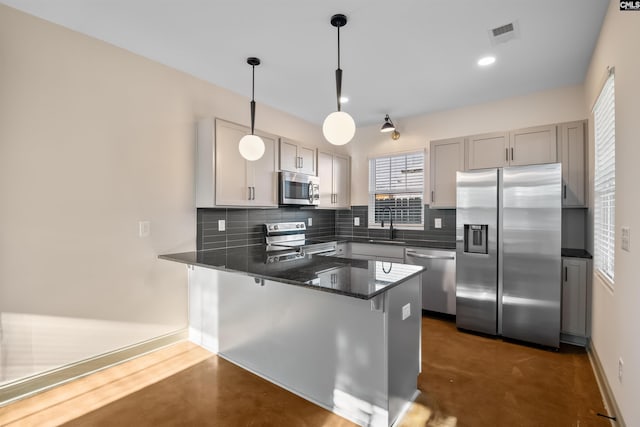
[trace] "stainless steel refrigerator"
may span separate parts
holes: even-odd
[[[456,323],[458,328],[520,340],[552,347],[559,347],[561,298],[561,164],[550,164],[499,168],[457,173],[456,252]]]

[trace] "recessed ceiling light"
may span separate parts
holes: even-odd
[[[349,102],[349,98],[345,96],[341,96],[340,99],[340,103],[347,103]]]
[[[493,64],[496,60],[497,59],[493,56],[486,56],[478,60],[477,64],[480,66],[487,66]]]

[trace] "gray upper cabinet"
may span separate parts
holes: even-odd
[[[338,154],[318,150],[317,156],[318,162],[318,172],[320,192],[319,208],[337,209],[350,208],[350,157]]]
[[[509,134],[505,132],[491,133],[471,136],[467,138],[467,167],[469,170],[509,166]]]
[[[509,132],[493,133],[472,136],[468,137],[467,164],[469,170],[508,166],[553,163],[557,161],[557,138],[555,125],[547,125],[517,130]]]
[[[238,145],[241,138],[251,132],[248,127],[220,120],[205,119],[198,122],[197,133],[196,199],[196,207],[235,206],[278,207],[277,192],[277,137],[258,131],[254,133],[260,136],[266,145],[264,155],[257,161],[247,161],[239,154]]]
[[[563,273],[562,282],[562,310],[561,331],[562,333],[580,337],[587,337],[588,280],[587,276],[589,259],[576,258],[562,258]]]
[[[445,208],[455,208],[456,204],[456,172],[464,170],[465,138],[455,138],[430,142],[430,201],[429,203],[430,207]]]
[[[585,207],[587,202],[585,189],[586,175],[585,135],[586,121],[575,121],[577,122],[564,123],[559,125],[559,160],[562,164],[563,192],[563,196],[562,203],[563,207]]]
[[[557,138],[555,125],[549,125],[517,130],[509,133],[509,164],[513,166],[520,165],[527,165],[553,163],[557,161]]]
[[[294,172],[298,172],[310,175],[317,175],[315,153],[315,149],[304,146],[304,145],[287,139],[281,138],[280,141],[280,170]]]

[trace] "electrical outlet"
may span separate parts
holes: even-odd
[[[226,221],[224,220],[218,220],[218,231],[223,232],[221,231],[226,231]]]
[[[626,226],[622,226],[624,227],[621,227],[621,249],[630,252],[630,227]]]
[[[402,307],[402,320],[404,320],[411,316],[411,309],[410,302]]]
[[[150,235],[150,221],[139,221],[139,237],[149,237]]]
[[[434,227],[437,229],[441,229],[442,227],[442,219],[440,218],[435,218],[434,221]]]
[[[624,363],[622,359],[620,358],[619,357],[618,370],[618,376],[619,382],[622,382],[623,376],[623,369]]]
[[[354,226],[360,226],[360,218],[358,217],[354,217]]]
[[[313,218],[308,218],[307,223],[309,224],[306,224],[310,227],[311,227],[313,222],[312,219]]]

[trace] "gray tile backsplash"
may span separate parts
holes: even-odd
[[[223,208],[197,209],[197,249],[201,250],[250,245],[259,245],[264,243],[263,224],[269,222],[300,221],[308,222],[308,218],[312,218],[312,226],[308,227],[306,234],[309,238],[335,236],[369,238],[388,238],[388,231],[374,228],[368,229],[368,206],[354,206],[349,210],[318,210],[287,207],[272,209],[243,209]],[[413,241],[427,241],[432,247],[455,248],[455,209],[429,209],[427,204],[425,208],[425,225],[423,230],[396,230],[395,235],[396,240]],[[226,221],[226,231],[218,231],[218,222],[221,218]],[[437,230],[434,226],[434,218],[442,218],[442,228]],[[358,226],[354,226],[354,217],[358,217],[360,222]]]
[[[455,209],[430,209],[428,205],[425,205],[425,222],[423,230],[396,230],[394,235],[396,240],[411,241],[427,241],[432,247],[455,248],[455,227],[456,229]],[[340,211],[336,211],[336,234],[339,236],[350,236],[375,239],[380,238],[387,238],[389,234],[388,230],[372,228],[368,228],[368,206],[353,206],[350,210]],[[436,218],[440,218],[442,223],[442,228],[436,229],[434,223]],[[354,226],[354,218],[359,217],[360,225]]]
[[[284,207],[286,208],[269,209],[197,208],[197,249],[201,250],[250,245],[259,245],[264,244],[264,234],[262,224],[270,222],[301,221],[308,222],[308,218],[312,218],[312,226],[307,228],[306,234],[308,238],[331,236],[336,235],[336,211],[330,210],[316,210]],[[218,231],[218,222],[221,218],[226,221],[226,231]]]

